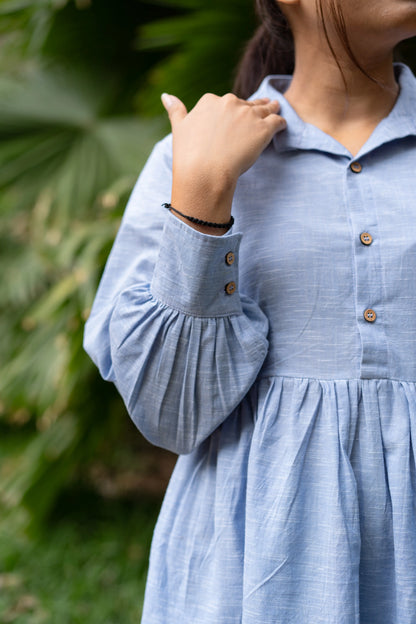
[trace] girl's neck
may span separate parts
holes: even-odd
[[[392,54],[388,54],[384,59],[365,63],[364,69],[377,80],[379,84],[369,79],[356,67],[344,60],[343,65],[344,79],[332,55],[319,56],[319,51],[306,45],[301,49],[296,49],[296,63],[292,81],[284,96],[303,120],[316,126],[343,144],[354,156],[367,140],[380,121],[387,116],[393,107],[399,92],[399,87],[395,80]]]

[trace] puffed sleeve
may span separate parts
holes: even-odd
[[[179,454],[189,453],[211,434],[237,407],[255,380],[267,353],[268,320],[258,305],[238,291],[238,255],[242,234],[230,230],[221,237],[200,233],[180,220],[160,204],[170,200],[171,188],[172,138],[170,134],[156,144],[131,194],[114,244],[107,262],[84,332],[84,348],[97,366],[103,378],[115,384],[135,425],[150,442]]]

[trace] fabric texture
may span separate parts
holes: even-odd
[[[155,146],[133,190],[86,326],[84,346],[104,377],[116,385],[136,426],[151,442],[179,454],[154,532],[142,624],[416,624],[416,80],[406,65],[394,65],[401,91],[394,107],[354,158],[346,148],[317,128],[302,121],[283,96],[291,77],[268,75],[252,98],[267,96],[279,100],[288,129],[276,135],[253,166],[239,178],[232,206],[235,223],[225,235],[217,237],[197,232],[160,205],[171,198],[172,136],[168,135]],[[377,314],[373,323],[363,316],[369,308]],[[363,244],[361,234],[371,234],[372,244]],[[228,294],[225,285],[235,282],[235,293]],[[225,260],[230,251],[236,258],[231,265]]]

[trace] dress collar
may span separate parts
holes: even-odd
[[[266,76],[257,90],[249,99],[255,99],[261,97],[267,97],[278,100],[281,106],[280,113],[287,121],[287,128],[273,137],[274,148],[279,152],[295,150],[317,150],[352,158],[351,154],[346,148],[333,138],[312,124],[304,122],[298,115],[283,95],[289,86],[292,78],[291,76],[274,74]],[[391,112],[380,122],[354,159],[358,158],[363,155],[390,141],[416,135],[416,79],[410,69],[402,63],[395,63],[394,67],[396,78],[400,87],[399,95]]]

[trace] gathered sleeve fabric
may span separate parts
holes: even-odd
[[[237,407],[254,382],[268,351],[268,320],[255,301],[238,291],[238,254],[242,234],[230,230],[221,237],[200,233],[160,206],[170,198],[172,177],[171,172],[172,136],[168,135],[156,144],[132,192],[118,233],[103,274],[84,333],[84,348],[98,367],[103,378],[115,384],[135,425],[150,442],[179,454],[189,453],[208,437]]]

